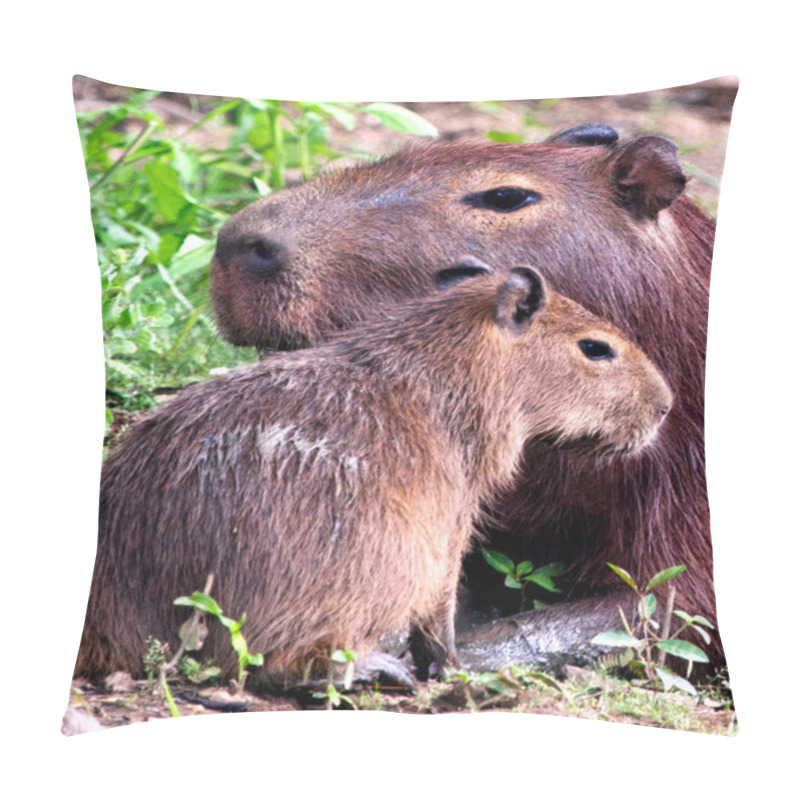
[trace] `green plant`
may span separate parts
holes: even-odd
[[[228,629],[231,640],[231,645],[238,657],[238,668],[237,683],[240,689],[243,689],[247,674],[246,667],[263,665],[263,655],[259,653],[253,654],[249,653],[246,641],[241,631],[246,619],[246,612],[237,620],[224,616],[218,604],[209,594],[202,592],[195,592],[188,597],[179,597],[174,601],[175,605],[182,605],[191,607],[203,613],[216,617],[223,626]]]
[[[564,694],[562,687],[552,676],[525,665],[507,665],[498,671],[481,673],[461,670],[449,671],[446,676],[447,682],[460,687],[463,692],[466,706],[472,711],[479,711],[485,707],[493,705],[498,696],[519,702],[533,686],[546,687],[550,690],[554,690],[560,695]],[[475,688],[486,696],[481,699],[475,699]]]
[[[332,663],[328,683],[324,692],[313,693],[315,698],[326,700],[327,709],[337,708],[344,702],[351,706],[354,710],[358,708],[356,702],[338,689],[333,680],[333,663],[346,664],[345,671],[342,680],[342,686],[345,692],[351,688],[357,656],[352,650],[345,648],[333,650],[330,657]]]
[[[649,681],[653,684],[660,683],[665,691],[676,688],[693,695],[697,694],[696,690],[688,680],[694,663],[708,663],[709,659],[701,648],[678,637],[689,629],[695,631],[707,644],[711,640],[705,628],[713,629],[713,625],[704,617],[673,609],[675,589],[670,587],[663,617],[663,629],[655,617],[658,607],[658,602],[653,591],[657,587],[666,583],[684,571],[686,566],[680,565],[667,568],[651,578],[643,589],[639,587],[631,575],[625,569],[609,563],[609,567],[629,586],[638,597],[635,620],[630,623],[621,607],[619,611],[623,630],[605,631],[592,638],[592,643],[604,646],[630,648],[638,658],[630,664],[641,668]],[[687,661],[686,679],[678,676],[664,665],[667,655]],[[671,619],[673,615],[679,618],[683,623],[670,635]]]
[[[526,602],[526,585],[531,582],[552,593],[560,592],[552,579],[564,573],[564,565],[556,562],[535,569],[530,561],[525,561],[515,564],[512,559],[501,553],[483,548],[482,552],[484,558],[489,565],[499,572],[505,575],[504,585],[510,588],[520,590],[521,594],[520,611],[525,610]],[[540,608],[546,605],[534,599],[533,608]]]
[[[189,656],[183,656],[178,663],[178,671],[181,676],[192,683],[198,684],[218,678],[221,673],[220,668],[207,660],[201,663]]]
[[[169,656],[170,648],[169,643],[163,643],[154,637],[148,636],[146,642],[146,650],[142,657],[143,666],[148,682],[148,688],[151,681],[158,673],[160,669],[166,662]]]

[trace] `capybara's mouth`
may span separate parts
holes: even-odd
[[[638,432],[623,440],[611,440],[599,433],[587,434],[583,436],[567,440],[551,434],[547,434],[536,437],[533,441],[563,452],[596,458],[602,460],[635,454],[641,452],[657,437],[658,425]]]

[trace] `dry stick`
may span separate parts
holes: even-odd
[[[186,633],[176,653],[170,662],[161,665],[159,672],[159,681],[165,693],[165,696],[171,712],[175,716],[180,716],[173,699],[166,680],[167,673],[171,671],[175,668],[186,649],[189,640],[194,636],[203,612],[196,608],[193,613]],[[214,573],[209,573],[203,590],[206,595],[210,594],[214,579]]]
[[[670,586],[668,590],[663,628],[662,640],[669,638],[671,626],[671,619],[673,612],[674,602],[676,591],[674,586]],[[658,662],[658,666],[662,668],[665,666],[666,652],[662,650],[659,654]]]

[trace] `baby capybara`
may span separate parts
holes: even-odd
[[[601,453],[638,450],[650,441],[671,404],[671,391],[647,358],[611,325],[549,289],[537,271],[521,266],[499,275],[473,259],[439,273],[440,291],[422,300],[384,308],[380,318],[363,324],[317,348],[277,355],[216,380],[194,386],[127,432],[108,458],[102,475],[98,553],[76,673],[88,677],[120,669],[139,673],[147,635],[174,643],[185,611],[173,606],[173,599],[201,588],[209,572],[216,576],[213,593],[227,615],[248,614],[244,631],[251,652],[264,652],[265,665],[251,674],[249,685],[266,688],[296,684],[303,675],[326,675],[331,650],[347,647],[365,660],[382,634],[415,629],[417,662],[424,672],[454,656],[453,614],[461,560],[469,545],[481,503],[511,481],[526,442],[535,438],[550,447],[570,445]],[[216,662],[232,672],[233,658],[226,631],[213,628],[206,646]]]
[[[704,459],[703,411],[707,307],[715,223],[682,194],[686,182],[674,144],[659,136],[644,136],[622,144],[609,126],[589,125],[564,132],[541,144],[436,143],[407,149],[375,164],[321,175],[308,183],[261,199],[234,216],[221,230],[211,272],[213,301],[222,332],[233,342],[269,350],[301,347],[321,341],[334,331],[380,312],[388,301],[431,294],[437,270],[468,252],[490,263],[533,263],[555,289],[621,328],[660,369],[675,392],[675,404],[656,444],[640,457],[599,466],[580,454],[546,451],[535,442],[529,446],[515,487],[496,501],[491,515],[503,524],[492,531],[492,547],[541,563],[556,559],[571,565],[561,584],[569,598],[592,597],[621,586],[623,594],[610,596],[607,603],[580,604],[560,615],[598,613],[597,630],[604,630],[627,590],[606,566],[607,561],[626,567],[642,584],[665,567],[683,563],[688,569],[673,582],[678,591],[676,607],[716,620],[711,543]],[[489,605],[500,605],[509,594],[480,561],[473,589],[489,584]],[[717,665],[723,662],[721,643],[714,630],[709,651]]]

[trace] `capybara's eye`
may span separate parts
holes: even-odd
[[[502,212],[514,211],[526,206],[541,201],[541,195],[535,191],[516,187],[500,187],[483,192],[475,193],[466,196],[463,200],[466,204],[478,207],[483,207]]]
[[[592,360],[610,360],[616,357],[616,352],[607,342],[589,339],[583,339],[578,342],[579,347],[586,357]]]

